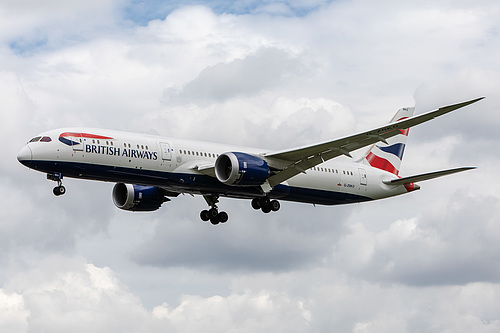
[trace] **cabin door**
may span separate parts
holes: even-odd
[[[359,168],[360,181],[360,185],[365,185],[366,187],[367,183],[367,175],[365,169],[363,169]]]
[[[172,151],[169,143],[161,142],[160,144],[162,159],[165,161],[171,161],[172,157]]]

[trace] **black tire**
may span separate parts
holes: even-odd
[[[207,210],[203,210],[202,212],[201,210],[200,216],[201,220],[205,222],[209,221],[210,220],[209,211]]]
[[[59,185],[59,191],[60,195],[62,195],[66,193],[66,191],[65,187],[61,185],[60,187]]]
[[[267,197],[263,198],[261,198],[260,203],[261,208],[264,207],[269,207],[270,205],[270,199]]]
[[[228,214],[225,212],[223,211],[218,214],[217,218],[220,223],[224,223],[228,221]]]
[[[213,219],[211,218],[217,218],[218,214],[218,210],[215,208],[210,208],[212,209],[208,210],[208,215],[211,220]]]
[[[54,187],[53,192],[53,193],[55,196],[59,196],[61,195],[60,191],[60,187]]]
[[[219,221],[217,216],[215,217],[210,218],[210,222],[214,225],[220,224],[219,223]]]
[[[259,198],[254,198],[253,200],[252,198],[251,204],[253,209],[257,210],[261,208],[261,204],[260,200],[262,199]]]
[[[274,211],[278,211],[280,209],[280,205],[279,201],[275,200],[272,200],[270,203],[271,210]]]
[[[266,214],[271,212],[271,207],[269,206],[271,205],[262,207],[262,212],[266,213]]]

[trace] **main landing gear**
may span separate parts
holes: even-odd
[[[54,195],[58,196],[62,195],[66,193],[66,189],[65,188],[62,184],[63,175],[60,173],[55,173],[51,174],[47,174],[47,179],[57,182],[58,186],[54,187],[53,192]]]
[[[279,201],[275,200],[272,200],[268,197],[264,197],[260,198],[254,198],[251,203],[252,207],[256,210],[261,209],[263,213],[268,213],[272,211],[277,211],[280,209],[280,205]]]
[[[211,208],[208,210],[203,210],[200,214],[200,218],[204,221],[209,221],[214,225],[227,222],[228,218],[228,214],[223,211],[219,212],[216,203],[218,203],[218,195],[204,195],[205,200]]]

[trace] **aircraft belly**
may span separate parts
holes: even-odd
[[[92,164],[63,161],[38,161],[31,162],[35,169],[46,173],[61,172],[65,177],[114,182],[119,182],[142,185],[163,187],[175,192],[199,194],[217,194],[222,196],[240,198],[250,198],[264,196],[259,187],[230,186],[222,184],[215,178],[205,175],[185,173],[179,173],[106,165],[92,163]],[[301,181],[290,185],[280,184],[271,191],[270,197],[283,200],[328,205],[332,205],[371,200],[371,198],[354,193],[339,191],[334,188],[326,188],[317,183],[315,188]]]

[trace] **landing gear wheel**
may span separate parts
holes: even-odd
[[[66,193],[66,191],[65,187],[61,185],[60,187],[59,185],[59,191],[60,195],[62,195]]]
[[[279,201],[275,200],[272,200],[270,203],[271,210],[274,211],[278,211],[280,209],[280,205]]]
[[[224,223],[227,222],[228,218],[228,214],[225,212],[223,211],[218,214],[217,218],[220,223]]]
[[[212,209],[208,210],[208,215],[210,219],[216,218],[218,215],[219,214],[217,209],[215,208],[210,208]]]
[[[66,193],[66,190],[64,186],[61,185],[59,186],[54,187],[53,192],[54,195],[58,196],[62,195]]]
[[[220,212],[215,208],[211,208],[210,210],[206,211],[202,211],[201,215],[205,215],[204,212],[206,212],[206,216],[214,226],[220,223],[224,223],[227,222],[228,218],[228,214],[225,212]],[[205,216],[201,216],[203,220],[203,218]]]
[[[272,208],[270,199],[266,197],[267,198],[262,198],[260,203],[262,212],[267,213],[271,212]]]
[[[261,208],[261,199],[259,198],[255,198],[253,199],[252,199],[251,203],[253,209],[257,210]]]
[[[202,221],[206,222],[210,220],[209,212],[208,210],[204,210],[200,213],[200,217]]]
[[[266,214],[271,212],[272,209],[271,208],[269,204],[268,206],[264,206],[260,209],[262,209],[262,212],[266,213]]]

